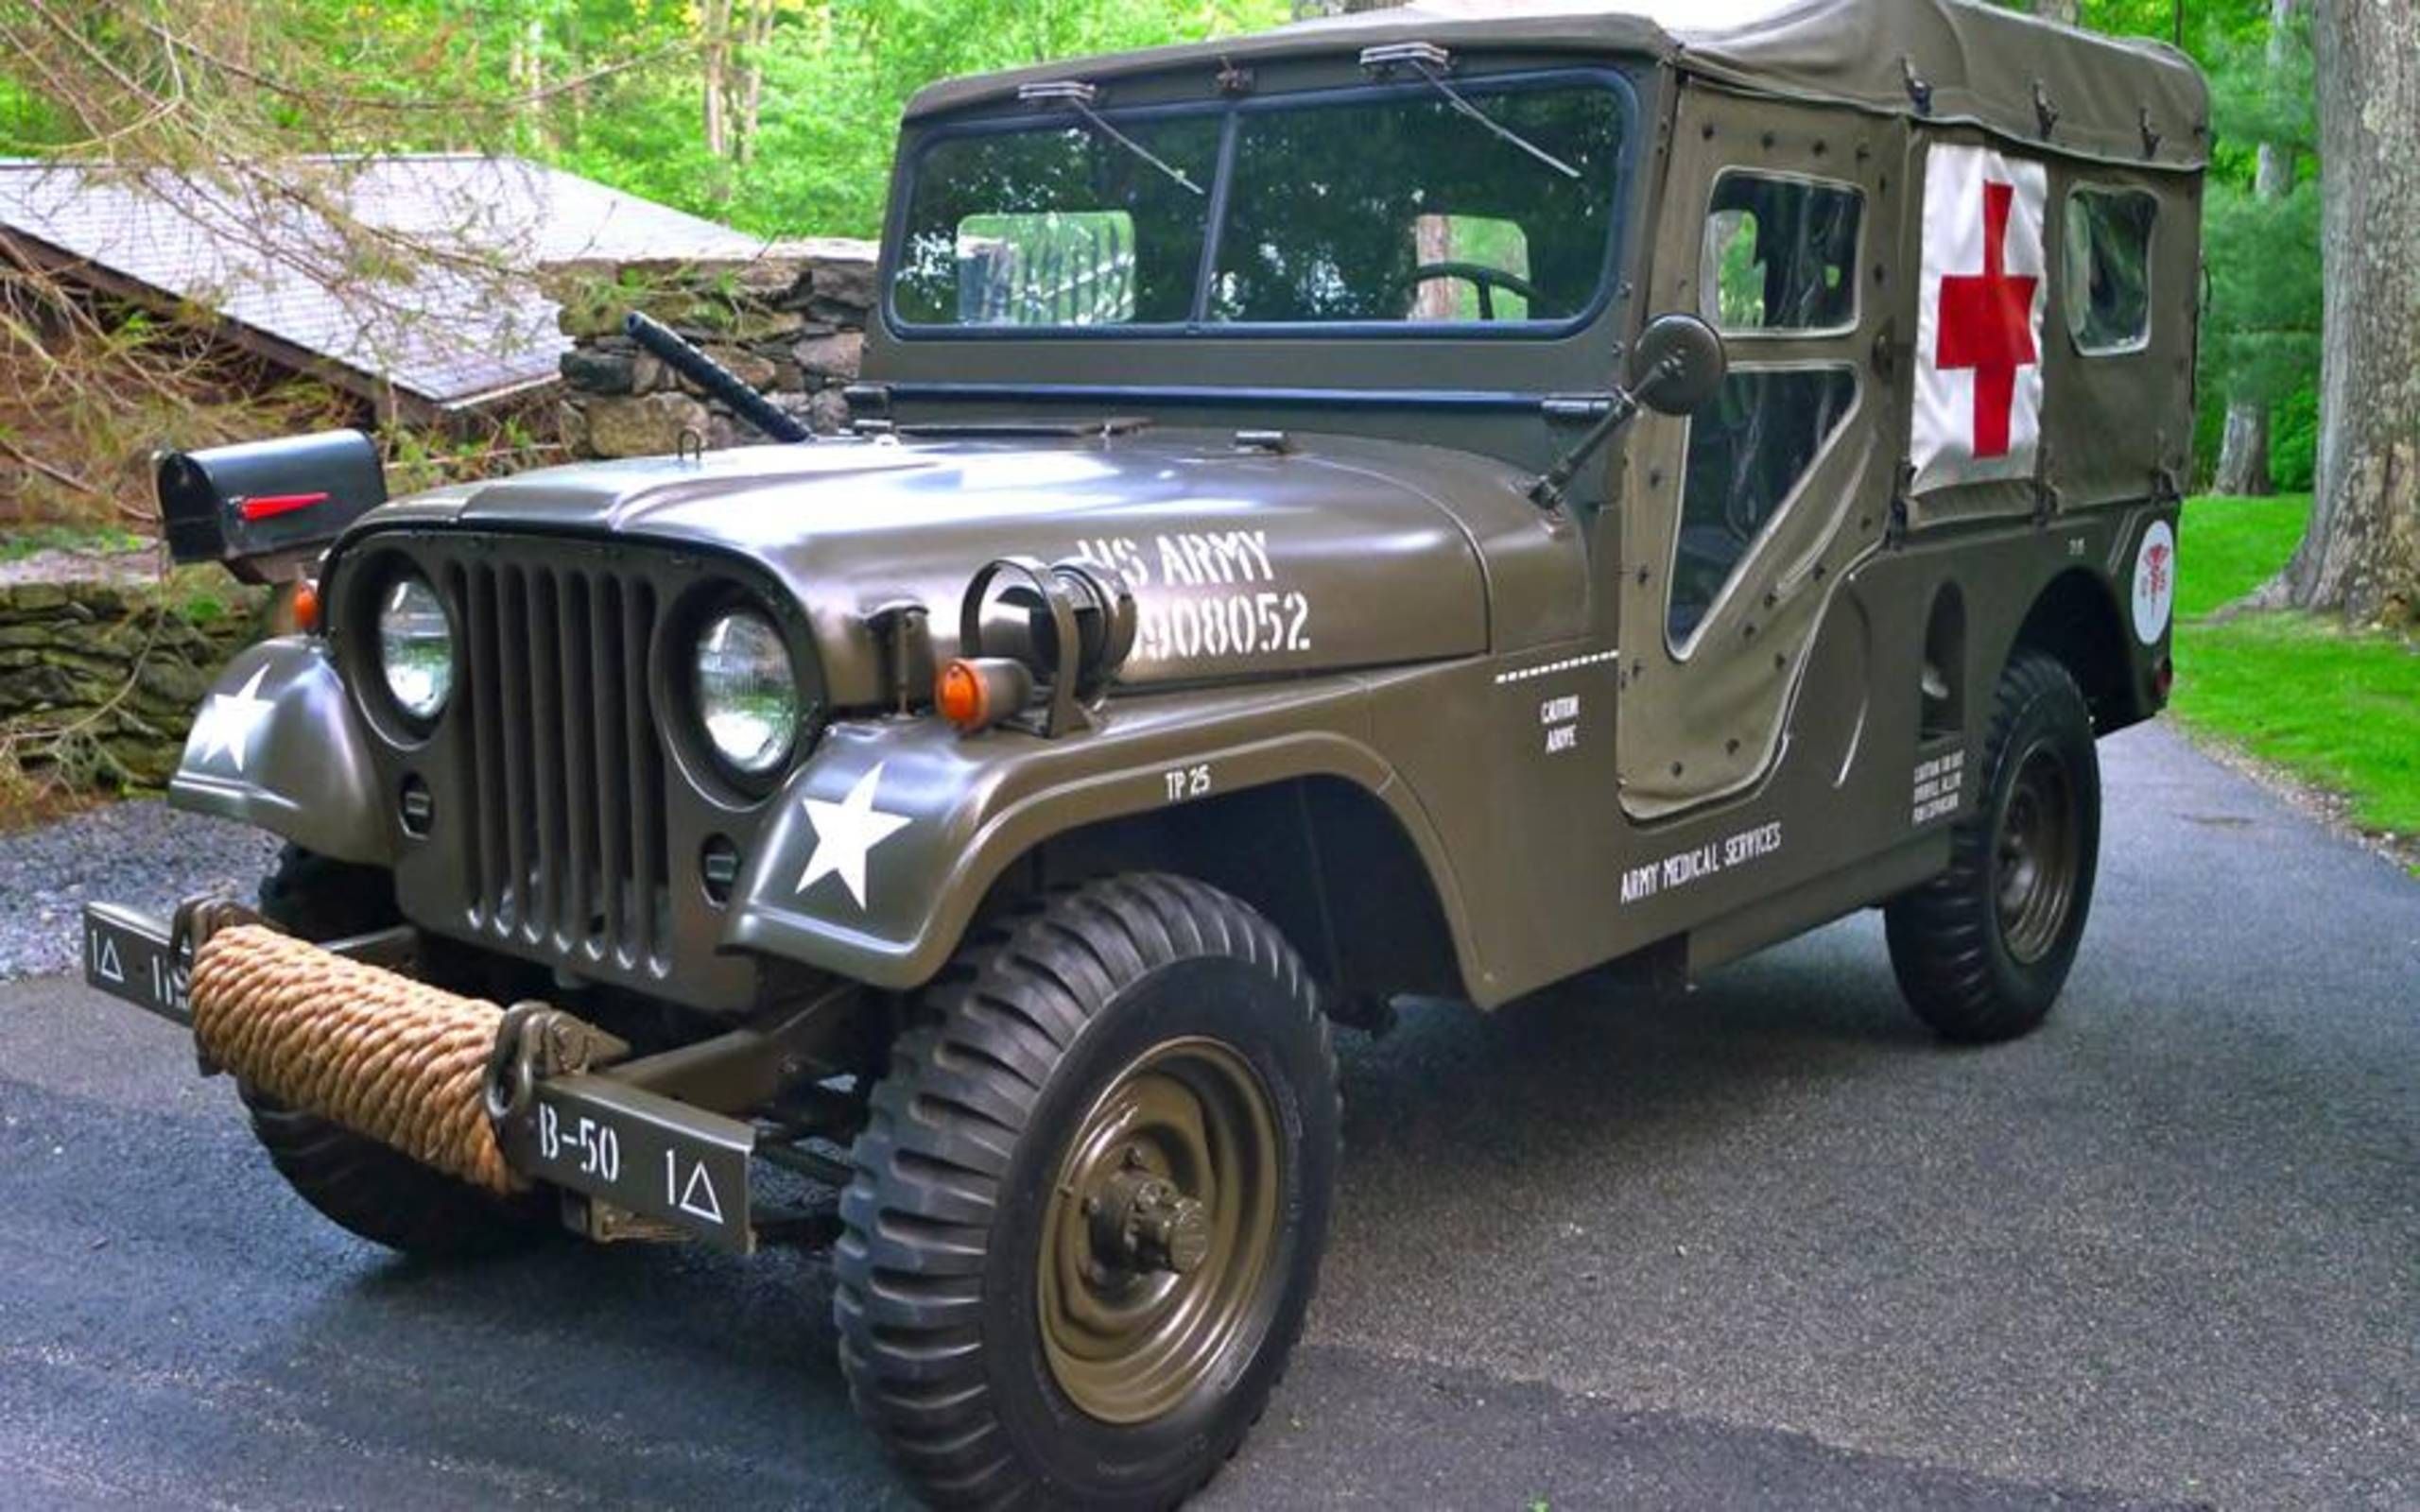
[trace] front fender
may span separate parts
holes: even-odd
[[[394,833],[381,804],[365,730],[322,643],[297,636],[273,639],[246,649],[228,663],[196,717],[169,788],[169,802],[179,809],[225,817],[274,833],[312,851],[347,862],[391,865]]]
[[[724,945],[792,959],[889,989],[918,987],[941,970],[996,878],[1041,840],[1087,825],[1295,778],[1329,775],[1357,783],[1396,815],[1426,866],[1459,950],[1468,960],[1466,915],[1439,839],[1407,787],[1366,740],[1365,692],[1350,679],[1271,691],[1176,695],[1121,704],[1106,729],[1057,742],[1005,729],[967,738],[935,717],[836,726],[813,759],[793,776],[744,876]]]

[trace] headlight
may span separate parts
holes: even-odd
[[[441,599],[425,579],[415,574],[405,574],[386,589],[378,619],[380,660],[387,687],[399,707],[411,717],[424,722],[434,719],[445,705],[451,690],[454,662],[452,626]]]
[[[696,683],[700,715],[715,751],[740,773],[761,775],[779,764],[790,748],[800,712],[792,663],[779,633],[766,619],[752,611],[734,610],[711,620],[697,644]]]

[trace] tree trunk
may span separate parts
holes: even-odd
[[[727,111],[731,55],[731,16],[734,0],[706,0],[700,6],[701,81],[701,127],[705,149],[717,159],[729,155],[730,146]]]
[[[2032,0],[2032,9],[2035,16],[2072,26],[2080,26],[2080,0]]]
[[[741,74],[735,148],[735,160],[743,164],[752,162],[760,121],[764,72],[763,52],[769,40],[773,19],[774,0],[749,0],[744,54],[741,60]]]
[[[2217,494],[2265,496],[2273,490],[2270,469],[2270,405],[2256,399],[2232,398],[2226,410],[2221,455],[2211,487]]]
[[[2317,489],[2308,534],[2286,571],[2287,598],[2298,607],[2340,611],[2354,622],[2411,622],[2420,612],[2420,10],[2408,0],[2333,0],[2317,8],[2314,31],[2324,199],[2325,321]]]
[[[2271,411],[2266,401],[2243,396],[2230,397],[2214,490],[2221,494],[2266,496],[2274,490],[2271,471]],[[2292,190],[2295,156],[2289,146],[2264,142],[2258,146],[2255,195],[2261,200],[2280,200]],[[2289,43],[2288,34],[2298,7],[2298,0],[2272,0],[2267,58],[2273,74],[2282,66]]]

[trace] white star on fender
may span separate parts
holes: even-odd
[[[802,893],[826,875],[838,874],[861,910],[866,906],[866,868],[869,850],[912,822],[908,816],[879,811],[873,804],[884,765],[877,764],[857,780],[842,801],[836,803],[809,797],[803,801],[818,841],[796,889]]]
[[[215,752],[230,757],[237,773],[243,773],[252,737],[272,713],[272,701],[257,696],[268,669],[266,665],[257,668],[238,694],[213,696],[198,720],[192,732],[197,761],[208,761]]]

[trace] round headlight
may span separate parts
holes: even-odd
[[[415,720],[430,721],[442,710],[451,692],[454,664],[452,626],[441,599],[426,580],[414,573],[398,576],[383,594],[377,625],[382,669],[388,689],[398,706]]]
[[[753,777],[772,769],[788,753],[801,710],[790,658],[777,629],[762,616],[745,610],[721,614],[708,624],[697,645],[696,682],[700,716],[715,751],[735,770]]]

